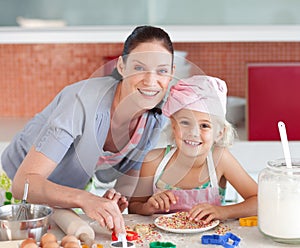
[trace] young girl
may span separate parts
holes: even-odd
[[[171,87],[170,94],[163,109],[163,113],[170,118],[176,145],[175,147],[162,148],[153,150],[148,153],[142,166],[140,177],[134,196],[130,199],[129,212],[147,215],[164,212],[188,211],[190,220],[203,220],[207,223],[215,219],[225,220],[225,219],[245,217],[257,214],[257,184],[247,173],[229,151],[227,147],[232,143],[234,137],[232,126],[225,120],[226,108],[226,100],[227,88],[225,82],[217,78],[201,75],[181,80],[175,85]],[[245,200],[243,202],[231,205],[223,205],[227,180]]]

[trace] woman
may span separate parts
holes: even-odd
[[[82,81],[69,86],[65,87],[43,111],[36,115],[14,139],[2,155],[2,165],[7,174],[13,181],[12,191],[15,198],[21,199],[25,181],[29,180],[28,202],[47,204],[54,207],[71,208],[81,208],[88,216],[118,233],[124,233],[125,227],[121,212],[128,206],[127,200],[114,190],[107,191],[104,196],[100,197],[83,190],[94,173],[101,182],[108,182],[118,179],[117,186],[121,186],[125,189],[129,181],[133,181],[138,176],[140,167],[145,154],[154,146],[157,141],[159,133],[164,123],[164,117],[157,110],[165,95],[173,73],[173,48],[172,43],[167,33],[159,28],[148,26],[142,26],[136,28],[125,42],[123,52],[117,62],[117,76],[98,77]]]

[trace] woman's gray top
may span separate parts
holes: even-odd
[[[124,173],[132,169],[139,170],[142,162],[146,153],[154,147],[158,140],[160,132],[165,122],[165,117],[161,115],[149,111],[146,125],[140,141],[137,146],[124,155],[122,162],[112,166],[104,166],[96,171],[96,166],[99,156],[105,156],[107,152],[104,153],[103,148],[110,125],[110,112],[111,106],[117,85],[119,81],[110,76],[89,79],[67,86],[63,89],[45,109],[33,117],[26,125],[23,130],[14,137],[11,143],[2,154],[1,160],[3,169],[12,180],[18,168],[33,144],[36,148],[36,150],[42,153],[58,165],[48,178],[49,180],[58,184],[83,189],[90,179],[95,173],[99,181],[106,183],[114,180]]]

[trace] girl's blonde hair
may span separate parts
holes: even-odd
[[[222,137],[215,142],[215,145],[221,147],[228,147],[232,146],[234,141],[237,136],[236,130],[234,128],[231,123],[230,123],[225,119],[215,116],[213,116],[212,119],[216,121],[217,125],[217,133],[222,133]]]

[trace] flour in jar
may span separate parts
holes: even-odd
[[[300,213],[299,209],[300,203],[300,181],[291,180],[290,182],[285,180],[281,181],[278,181],[263,181],[259,183],[258,204],[258,217],[259,227],[262,232],[267,235],[278,238],[287,239],[293,239],[300,238]]]

